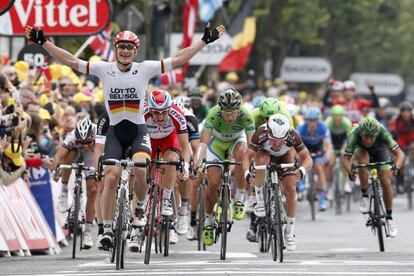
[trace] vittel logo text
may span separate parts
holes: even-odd
[[[85,26],[94,27],[98,25],[97,20],[97,0],[90,0],[88,5],[77,4],[75,5],[68,5],[67,1],[51,0],[49,2],[41,0],[29,0],[27,6],[23,6],[22,0],[17,0],[14,5],[22,26],[26,26],[29,18],[33,12],[34,13],[35,19],[34,25],[42,27],[46,25],[50,27],[54,27],[58,25],[62,27],[67,27],[71,25],[78,27],[83,27]]]

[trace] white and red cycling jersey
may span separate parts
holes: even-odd
[[[145,108],[144,115],[145,121],[148,131],[149,135],[151,139],[162,139],[167,137],[174,132],[175,134],[187,133],[187,127],[186,120],[184,115],[184,111],[177,106],[176,105],[172,105],[169,112],[169,116],[167,118],[161,126],[156,123],[152,117],[148,107]]]

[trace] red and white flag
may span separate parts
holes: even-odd
[[[181,49],[185,48],[191,45],[192,41],[195,31],[196,22],[198,5],[198,0],[186,0],[186,1],[183,8],[183,40],[181,45]],[[188,72],[188,63],[187,63],[183,65],[184,72]]]
[[[112,46],[111,39],[112,27],[109,23],[105,30],[91,38],[91,42],[89,45],[94,51],[96,55],[98,55],[104,60],[109,61],[113,61],[114,59],[114,52]]]

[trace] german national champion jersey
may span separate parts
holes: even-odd
[[[80,62],[79,67],[79,71],[83,73],[95,75],[100,78],[103,84],[103,89],[105,101],[105,106],[109,116],[110,125],[112,126],[117,124],[123,120],[128,120],[135,124],[145,124],[143,115],[148,83],[151,78],[167,71],[171,70],[171,58],[160,61],[146,61],[139,63],[134,62],[129,71],[125,72],[120,71],[116,61],[112,63],[100,61],[88,63],[84,61]]]
[[[218,139],[224,141],[232,141],[236,140],[241,137],[244,132],[248,135],[254,134],[255,128],[254,122],[252,116],[248,110],[242,106],[240,109],[239,117],[234,123],[230,125],[226,123],[221,114],[221,110],[220,106],[216,105],[209,112],[206,118],[205,123],[203,129],[213,133],[213,136]]]
[[[370,148],[374,148],[379,146],[381,145],[385,145],[387,146],[389,150],[393,151],[399,147],[399,146],[393,138],[391,134],[385,127],[381,125],[379,133],[374,143]],[[352,130],[348,136],[347,144],[345,150],[345,154],[348,155],[352,155],[358,147],[363,148],[367,148],[362,142],[362,140],[360,135],[361,131],[360,130],[360,126],[357,126]]]

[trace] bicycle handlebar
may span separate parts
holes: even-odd
[[[83,171],[95,171],[95,168],[93,167],[84,166],[84,163],[74,163],[69,165],[65,164],[62,164],[58,165],[59,169],[71,169],[69,170],[75,169],[73,170],[81,169]]]
[[[394,162],[390,160],[391,161],[386,161],[370,163],[360,164],[352,164],[351,167],[351,171],[354,172],[358,169],[361,168],[369,168],[367,169],[374,168],[380,166],[387,165],[391,165],[393,171],[396,167]]]
[[[284,163],[280,164],[274,163],[270,163],[267,165],[252,165],[252,169],[253,168],[256,170],[264,170],[271,169],[269,170],[275,169],[273,170],[288,168],[293,168],[297,169],[298,167],[298,163],[296,162],[292,163]]]
[[[203,158],[203,163],[207,165],[223,165],[227,166],[232,165],[241,165],[241,162],[239,161],[224,160],[220,161],[222,160],[212,161],[207,161],[204,159]]]
[[[116,159],[107,159],[102,161],[102,165],[108,165],[126,167],[147,167],[147,162],[133,162],[129,160],[125,159],[118,160]]]

